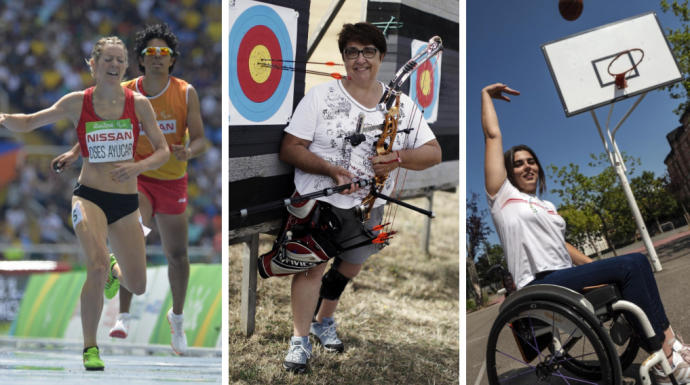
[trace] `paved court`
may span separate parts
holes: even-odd
[[[690,339],[690,295],[688,295],[688,277],[690,277],[690,232],[686,228],[666,233],[653,238],[657,254],[661,262],[663,270],[655,275],[663,303],[668,317],[675,332],[684,337],[686,341]],[[484,385],[489,383],[485,371],[485,359],[486,345],[490,328],[498,313],[499,305],[494,305],[467,315],[466,324],[467,371],[466,380],[467,385]],[[624,372],[624,376],[640,381],[637,374],[640,364],[648,355],[641,349],[632,366]],[[645,252],[640,241],[618,251],[618,255],[633,252]]]
[[[106,367],[104,372],[88,372],[84,370],[81,359],[81,343],[70,343],[57,340],[21,340],[4,337],[0,341],[0,383],[25,385],[42,384],[67,384],[71,385],[96,384],[100,381],[109,384],[125,384],[129,385],[150,384],[221,384],[221,353],[219,349],[190,349],[190,356],[180,357],[171,354],[169,346],[129,346],[121,344],[101,344],[101,358],[105,361]]]

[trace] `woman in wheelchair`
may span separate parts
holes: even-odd
[[[657,346],[663,340],[662,348],[673,371],[673,375],[678,383],[690,383],[690,345],[686,345],[674,334],[666,315],[650,265],[644,255],[638,253],[601,260],[593,261],[564,240],[565,222],[552,203],[539,198],[546,188],[544,172],[536,155],[530,148],[524,145],[514,146],[504,153],[500,128],[492,98],[510,102],[510,95],[520,95],[517,91],[497,82],[482,89],[482,123],[485,140],[485,185],[492,217],[506,256],[507,264],[518,289],[537,284],[549,284],[562,286],[581,293],[584,287],[602,284],[615,284],[620,291],[622,298],[640,307],[646,315],[654,330]],[[651,371],[659,384],[672,383],[657,366]],[[637,319],[630,319],[634,329],[640,331],[642,327]]]

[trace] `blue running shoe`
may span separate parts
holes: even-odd
[[[341,353],[344,351],[344,346],[342,342],[338,337],[336,333],[336,324],[333,318],[324,317],[321,323],[317,322],[311,322],[310,333],[316,336],[321,344],[327,351]]]
[[[292,336],[290,342],[290,346],[282,366],[288,371],[298,374],[306,372],[307,364],[311,356],[312,347],[307,338],[305,343],[302,337],[298,337]]]

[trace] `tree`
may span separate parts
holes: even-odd
[[[562,188],[551,189],[551,193],[556,193],[561,199],[564,207],[569,209],[571,215],[564,217],[568,226],[570,238],[575,240],[588,238],[587,233],[600,231],[615,255],[615,246],[610,237],[611,233],[610,229],[614,228],[610,214],[603,203],[612,195],[606,193],[610,188],[608,174],[596,177],[588,177],[581,173],[578,165],[571,163],[560,168],[553,165],[548,166],[549,173],[556,182],[560,184]],[[578,226],[567,221],[576,218],[575,210],[580,210],[584,214],[589,213],[595,215],[601,224],[599,230],[588,227]],[[595,190],[595,186],[600,187]]]
[[[608,157],[604,152],[598,155],[590,154],[592,160],[588,163],[589,167],[603,169],[600,173],[592,176],[587,176],[582,173],[578,165],[571,163],[567,166],[559,167],[552,165],[547,166],[548,174],[562,187],[550,190],[559,196],[563,202],[562,207],[570,210],[570,219],[577,221],[573,223],[568,222],[570,240],[581,241],[593,237],[596,232],[595,225],[599,221],[601,233],[616,256],[615,245],[634,239],[635,225],[624,193],[618,182],[617,174],[608,161]],[[633,173],[636,165],[640,164],[639,159],[623,155],[629,174]],[[585,221],[580,220],[581,215],[596,216],[599,220]]]
[[[563,217],[567,224],[567,231],[565,237],[566,241],[581,249],[585,244],[594,245],[597,238],[602,235],[602,222],[600,218],[590,206],[579,209],[571,205],[563,205],[558,210],[559,214]],[[600,250],[596,249],[598,256],[601,256]]]
[[[486,214],[486,210],[480,210],[478,205],[479,199],[479,194],[473,192],[466,203],[467,211],[466,224],[467,250],[466,263],[466,276],[467,294],[471,295],[477,305],[481,305],[482,301],[481,288],[475,264],[475,259],[478,255],[480,246],[487,240],[488,236],[491,232],[491,229],[485,221]]]
[[[653,219],[658,231],[663,232],[660,223],[660,218],[668,218],[678,211],[679,207],[675,199],[666,188],[666,183],[663,177],[656,178],[653,172],[649,171],[644,171],[641,175],[631,180],[631,185],[637,200],[641,213],[646,220],[651,220]]]
[[[507,270],[507,264],[505,258],[503,249],[500,244],[491,244],[487,241],[485,241],[483,247],[486,252],[479,256],[475,265],[480,281],[486,285],[487,284],[496,283],[501,281],[501,277],[496,274],[489,274],[489,270],[496,265],[500,265]]]
[[[681,72],[684,76],[681,82],[665,87],[669,92],[671,97],[675,99],[679,99],[680,103],[674,111],[677,115],[682,115],[690,106],[688,95],[690,95],[690,79],[687,75],[690,71],[690,28],[688,23],[690,22],[690,12],[687,0],[681,2],[674,0],[670,3],[666,0],[661,0],[660,3],[663,12],[671,12],[680,19],[682,25],[678,29],[667,28],[666,36],[671,46],[672,52],[679,66]]]

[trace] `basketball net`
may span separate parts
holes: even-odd
[[[639,48],[633,48],[631,49],[625,50],[617,54],[614,58],[609,64],[607,70],[610,75],[615,77],[615,84],[617,89],[623,89],[627,87],[627,82],[626,77],[629,72],[635,70],[644,58],[644,51]],[[615,73],[611,71],[612,65],[620,58],[624,56],[624,55],[628,55],[632,62],[632,66],[624,71]],[[639,51],[641,54],[637,62],[633,61],[631,53],[634,51]]]

